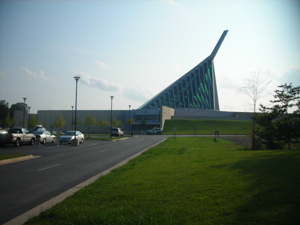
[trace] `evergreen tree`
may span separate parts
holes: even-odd
[[[257,135],[260,139],[266,145],[268,149],[275,149],[282,148],[286,144],[288,144],[288,149],[290,149],[290,143],[298,143],[300,138],[300,95],[299,97],[300,90],[300,86],[294,88],[291,83],[278,86],[280,90],[275,90],[275,94],[274,96],[275,100],[270,101],[275,104],[271,107],[266,107],[262,105],[260,109],[263,114],[255,116],[255,121],[261,126],[257,130]],[[288,113],[288,109],[294,110],[292,113]]]

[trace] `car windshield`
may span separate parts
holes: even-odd
[[[65,135],[75,135],[75,132],[73,131],[69,131],[65,133],[63,134]]]

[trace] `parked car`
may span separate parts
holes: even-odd
[[[156,128],[154,127],[153,129],[149,130],[146,132],[148,134],[146,135],[157,134],[159,135],[164,132],[163,131],[161,128]]]
[[[111,136],[123,136],[124,134],[124,132],[120,129],[122,128],[112,128],[111,132]]]
[[[42,125],[36,125],[36,127],[32,129],[30,129],[29,133],[33,133],[37,131],[45,131],[46,129],[47,128],[43,128]]]
[[[10,128],[6,134],[1,134],[0,139],[0,145],[11,144],[15,144],[15,146],[19,147],[21,143],[29,143],[33,145],[34,145],[35,139],[36,139],[35,135],[31,134],[30,134],[28,130],[24,128],[19,128],[13,127],[15,128]]]
[[[48,131],[36,131],[32,133],[36,136],[36,142],[40,142],[40,143],[44,144],[48,142],[50,142],[55,143],[56,139],[56,136],[54,135],[50,135],[52,134]]]
[[[75,139],[75,131],[68,131],[66,132],[62,135],[60,136],[58,140],[60,144],[65,143],[71,144],[71,140],[74,139]],[[79,143],[83,143],[84,139],[84,133],[83,135],[80,131],[76,131],[76,139],[80,140],[79,141]]]
[[[9,132],[6,130],[0,130],[0,134],[7,134]]]

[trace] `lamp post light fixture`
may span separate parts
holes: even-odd
[[[24,105],[23,118],[23,128],[26,128],[24,127],[25,117],[25,102],[27,98],[24,97],[23,99],[24,101]]]
[[[130,111],[131,105],[129,105],[129,136],[131,134],[130,129],[131,131],[131,124]]]
[[[73,110],[74,106],[70,106],[72,107],[72,118],[71,125],[72,129],[70,130],[73,130]]]
[[[80,78],[79,76],[75,76],[74,78],[76,81],[76,90],[75,105],[75,144],[73,144],[77,146],[78,144],[78,140],[76,139],[76,135],[77,121],[77,93],[78,81]]]
[[[110,134],[110,138],[112,137],[112,133],[111,135],[112,131],[112,101],[114,97],[115,96],[110,96],[111,100],[111,121]]]

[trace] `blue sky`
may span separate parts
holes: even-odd
[[[237,92],[243,78],[247,77],[252,70],[262,70],[262,77],[267,77],[272,80],[265,93],[269,95],[261,99],[261,103],[267,104],[278,85],[292,82],[294,86],[300,85],[300,1],[292,0],[221,0],[200,1],[192,0],[162,0],[82,1],[76,0],[58,1],[9,1],[1,0],[0,5],[0,100],[5,100],[11,104],[23,101],[23,97],[27,97],[26,103],[31,107],[31,114],[39,110],[70,110],[75,103],[75,81],[73,77],[77,75],[81,77],[78,84],[78,110],[100,110],[110,109],[110,95],[114,96],[113,109],[128,109],[129,104],[134,110],[175,81],[211,54],[224,29],[229,31],[214,61],[220,105],[221,111],[251,111],[245,97]]]

